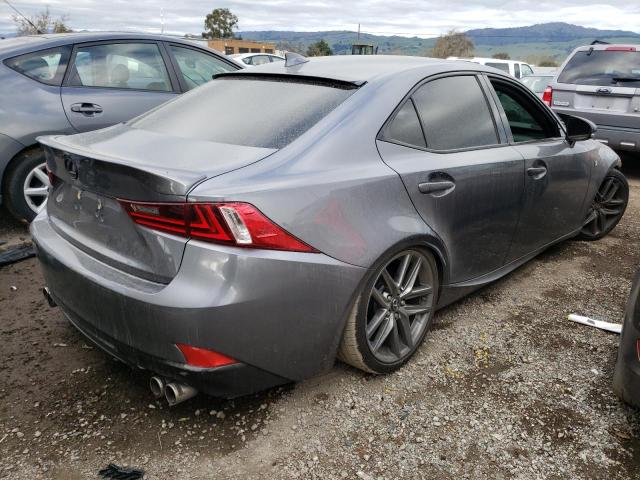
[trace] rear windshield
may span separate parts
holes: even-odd
[[[543,93],[546,88],[552,81],[553,77],[549,76],[535,76],[531,75],[522,78],[521,82],[535,93]]]
[[[500,63],[488,62],[484,65],[491,67],[501,70],[505,72],[509,73],[509,64],[505,63]]]
[[[292,142],[333,110],[354,92],[354,88],[328,85],[323,83],[249,77],[238,76],[216,79],[146,114],[131,122],[131,127],[179,137],[246,146],[280,149]]]
[[[607,50],[595,50],[591,51],[579,51],[570,59],[558,78],[558,82],[570,84],[593,85],[613,85],[633,87],[640,87],[640,52]]]

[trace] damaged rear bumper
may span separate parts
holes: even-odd
[[[304,379],[330,368],[333,363],[352,295],[366,270],[333,259],[322,254],[299,253],[244,249],[189,241],[178,274],[166,285],[139,278],[104,264],[71,244],[59,235],[44,212],[32,222],[31,229],[46,283],[54,300],[62,309],[73,325],[108,353],[134,367],[145,369],[190,385],[199,390],[216,396],[234,397],[292,381]],[[176,343],[195,346],[215,351],[238,360],[238,364],[211,369],[188,366]]]

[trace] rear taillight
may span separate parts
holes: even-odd
[[[228,244],[244,247],[317,253],[315,249],[290,234],[270,220],[251,204],[239,202],[225,203],[149,203],[120,200],[121,204],[135,223],[156,230],[170,233],[181,236],[210,242]]]
[[[553,90],[551,86],[547,86],[544,91],[543,94],[542,100],[547,106],[551,107],[552,105],[552,100]]]
[[[637,339],[636,342],[636,351],[639,362],[640,360],[640,339]]]
[[[627,46],[614,46],[610,47],[606,47],[605,50],[608,51],[616,51],[631,52],[635,52],[636,48],[635,47]]]

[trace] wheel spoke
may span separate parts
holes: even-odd
[[[397,325],[399,330],[400,336],[404,344],[408,346],[409,348],[413,348],[413,343],[414,345],[411,329],[410,321],[408,316],[401,314],[399,320],[398,318]]]
[[[387,308],[389,304],[388,300],[386,299],[378,289],[374,287],[372,290],[372,296],[377,303],[381,306]]]
[[[367,338],[371,338],[382,322],[388,314],[388,309],[382,308],[377,310],[373,317],[370,321],[367,326],[366,331]]]
[[[418,314],[422,314],[430,312],[431,308],[429,307],[417,305],[416,306],[412,305],[406,305],[400,309],[401,313],[409,317],[411,317]]]
[[[422,287],[417,287],[410,291],[405,293],[401,294],[401,298],[405,300],[413,299],[414,298],[423,296],[432,293],[432,287],[428,286]]]
[[[595,210],[591,210],[586,219],[584,223],[585,228],[587,226],[596,220],[598,216],[597,212]]]
[[[606,206],[617,206],[624,205],[625,203],[625,201],[621,199],[615,199],[615,198],[610,200],[605,203]]]
[[[389,342],[389,346],[392,352],[399,358],[401,357],[402,348],[399,331],[397,321],[392,321],[393,327],[390,334]]]
[[[36,187],[28,188],[24,191],[25,195],[30,196],[45,196],[47,195],[48,187],[44,186],[46,187]]]
[[[37,213],[40,213],[45,207],[47,203],[46,200],[41,203],[41,204],[37,206]]]
[[[385,267],[382,272],[382,277],[389,290],[392,295],[397,295],[399,290],[399,288],[395,281],[389,273]]]
[[[619,214],[621,211],[621,209],[602,208],[601,211],[605,216],[614,216],[619,215]]]
[[[393,329],[395,322],[391,316],[385,317],[383,325],[381,326],[372,342],[372,346],[371,347],[373,352],[377,352],[385,341]]]
[[[403,289],[401,296],[406,294],[410,292],[413,288],[418,277],[422,263],[422,257],[417,257],[416,261],[409,274],[409,277],[406,284]]]
[[[600,232],[604,231],[605,227],[605,220],[604,215],[598,213],[596,222],[597,224],[598,232]]]
[[[413,256],[412,254],[408,254],[403,257],[398,270],[396,281],[396,283],[401,289],[403,284],[409,265]]]
[[[599,192],[600,198],[600,199],[604,199],[607,197],[609,190],[614,182],[613,178],[609,178],[606,183],[602,186]]]
[[[50,186],[50,184],[48,176],[41,168],[36,168],[34,171],[35,176],[46,186]]]

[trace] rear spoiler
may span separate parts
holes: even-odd
[[[256,80],[290,82],[310,84],[350,90],[361,88],[367,81],[355,80],[351,81],[334,79],[325,77],[292,74],[285,71],[281,73],[263,72],[248,72],[245,70],[241,71],[226,72],[213,75],[211,79],[227,79]]]

